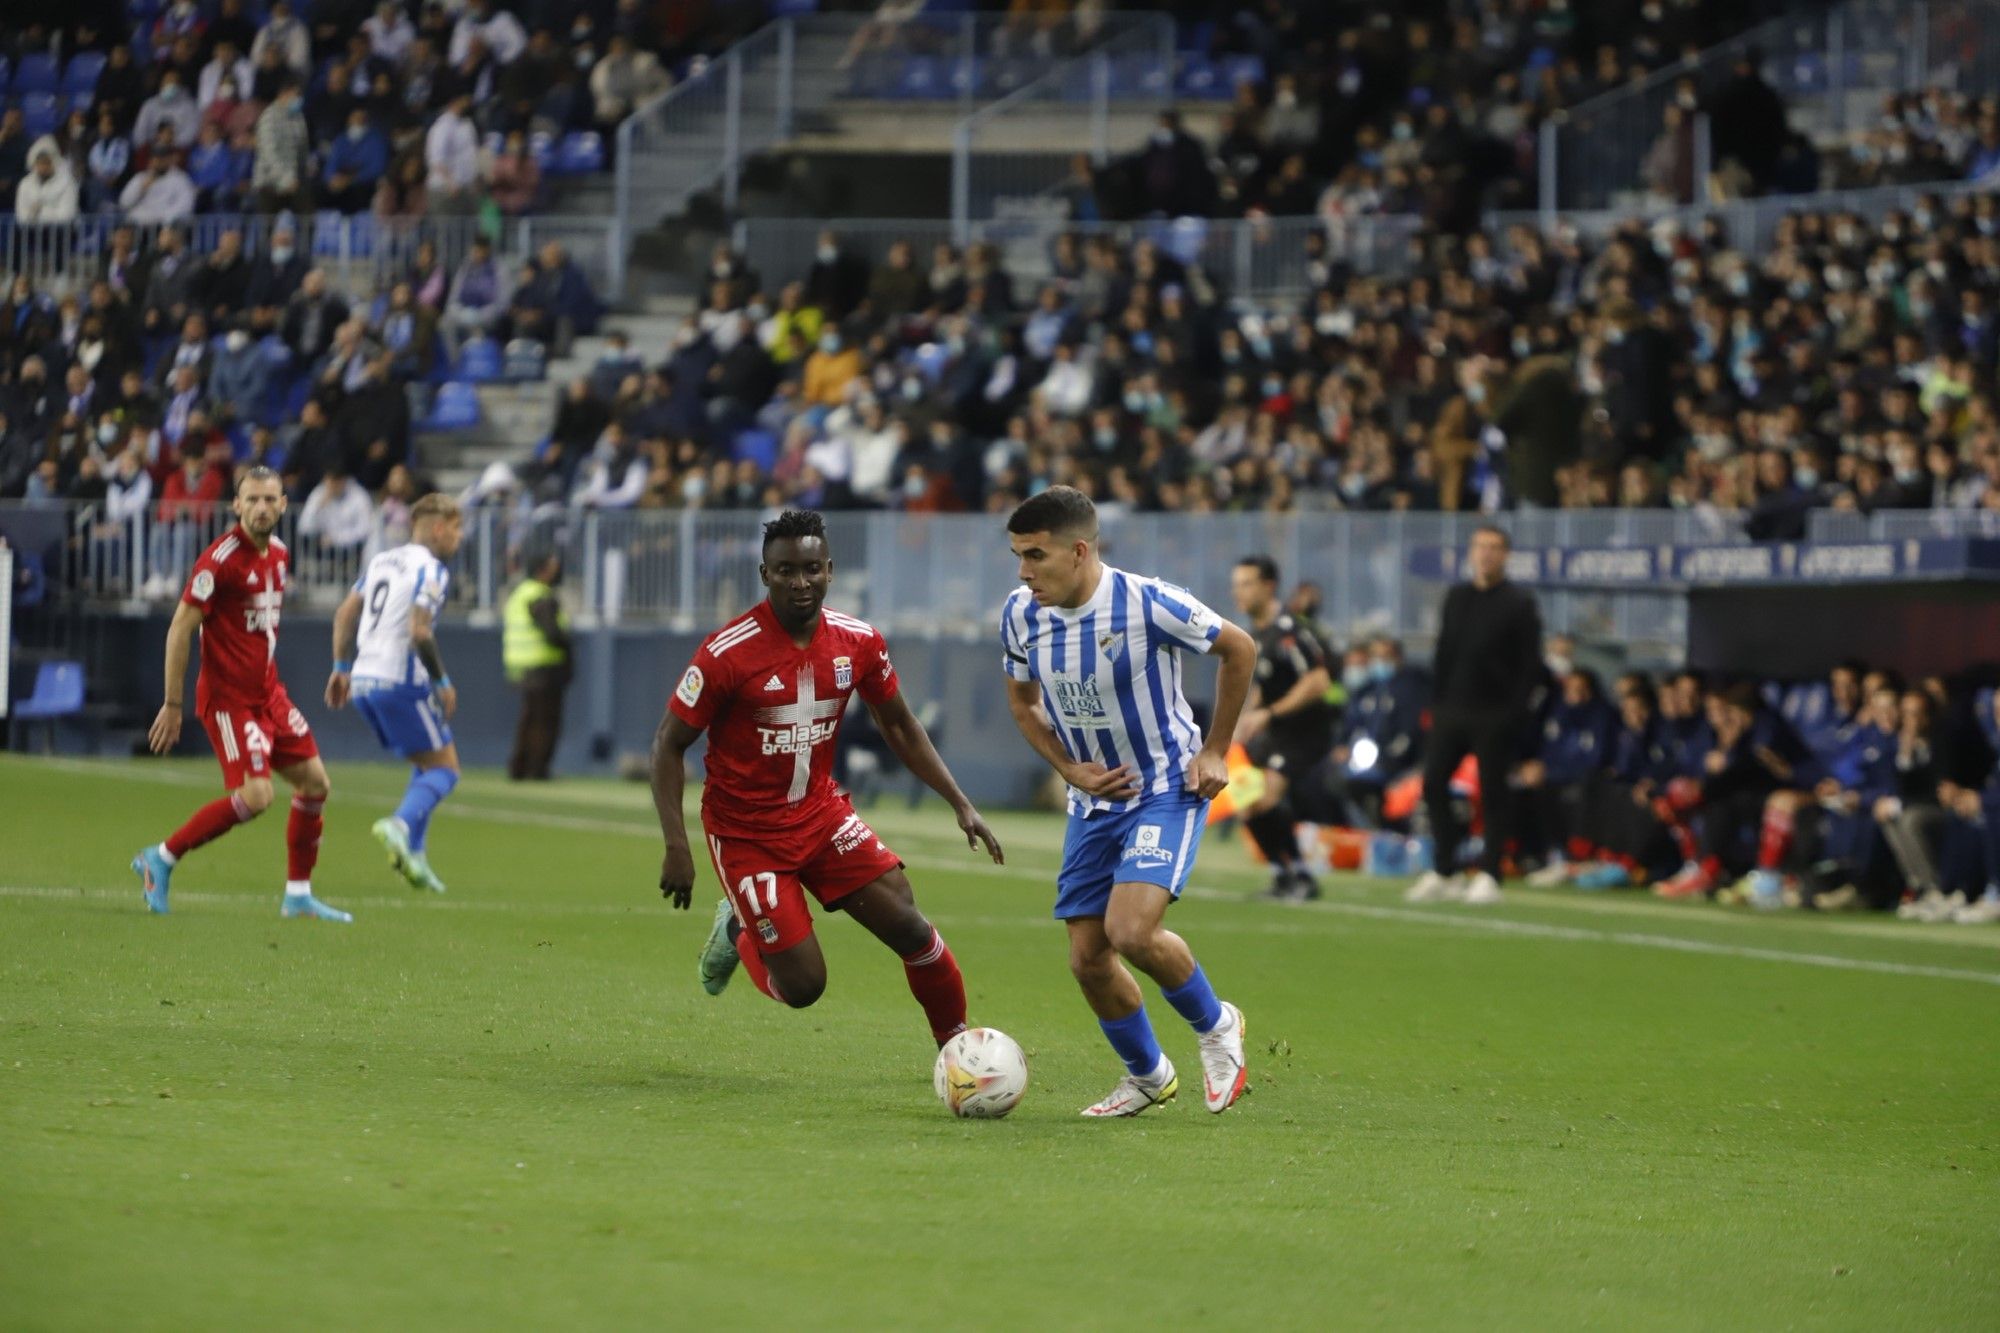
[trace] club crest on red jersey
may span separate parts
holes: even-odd
[[[852,688],[853,672],[851,657],[846,656],[836,656],[833,660],[834,683],[837,689],[845,690]]]

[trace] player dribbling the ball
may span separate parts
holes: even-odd
[[[1229,782],[1225,754],[1253,678],[1257,649],[1251,637],[1176,586],[1106,566],[1099,557],[1097,513],[1087,495],[1057,485],[1025,501],[1012,514],[1007,529],[1023,586],[1011,593],[1002,610],[1001,633],[1010,711],[1028,742],[1068,783],[1068,826],[1054,912],[1068,929],[1071,969],[1109,1042],[1129,1071],[1107,1096],[1081,1113],[1087,1117],[1131,1117],[1176,1096],[1179,1079],[1153,1033],[1139,987],[1124,962],[1146,973],[1197,1034],[1208,1110],[1225,1112],[1247,1088],[1241,1012],[1217,996],[1184,939],[1163,927],[1166,910],[1182,893],[1205,827],[1208,802]],[[1180,653],[1212,653],[1222,659],[1210,736],[1205,743],[1180,687]]]
[[[831,774],[838,725],[850,694],[860,693],[888,743],[905,765],[951,805],[969,846],[983,845],[995,864],[1003,860],[999,843],[951,775],[903,696],[882,635],[866,622],[822,606],[834,573],[822,518],[815,512],[789,510],[765,526],[761,575],[769,597],[704,640],[674,692],[652,747],[653,792],[666,844],[660,891],[677,909],[689,907],[696,872],[683,814],[686,752],[706,730],[710,736],[701,808],[708,853],[724,891],[699,968],[707,992],[719,995],[740,962],[759,991],[796,1009],[812,1005],[824,991],[828,973],[805,898],[809,891],[824,909],[846,911],[897,954],[939,1046],[967,1027],[964,984],[952,952],[917,906],[901,861],[857,814]]]

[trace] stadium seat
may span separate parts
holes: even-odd
[[[557,174],[576,175],[600,172],[606,167],[602,135],[593,131],[575,131],[564,136],[555,160]]]
[[[1183,97],[1193,99],[1211,99],[1228,95],[1228,90],[1222,87],[1218,69],[1207,57],[1191,56],[1183,59],[1176,81],[1176,92]]]
[[[47,92],[34,92],[21,97],[21,107],[24,117],[26,137],[31,141],[44,135],[51,134],[58,128],[61,118],[61,110],[59,101],[55,94]]]
[[[779,447],[779,438],[774,432],[759,430],[744,430],[736,436],[731,452],[733,459],[752,461],[762,474],[769,474],[777,459]]]
[[[52,55],[37,53],[22,56],[13,71],[12,90],[17,96],[35,93],[54,93],[60,86],[58,59]]]
[[[891,97],[915,100],[938,98],[946,95],[940,73],[938,59],[929,56],[917,55],[906,58],[903,63],[900,77],[880,91]]]
[[[469,429],[478,425],[482,416],[476,389],[471,383],[452,381],[441,386],[429,415],[417,427],[425,431],[444,431]]]
[[[556,156],[557,146],[554,136],[544,131],[536,131],[529,135],[529,148],[530,154],[544,173],[549,173],[552,169]]]
[[[809,15],[816,13],[819,7],[818,0],[775,0],[771,6],[770,17],[776,19]]]
[[[1989,745],[2000,751],[2000,721],[1996,721],[1993,711],[1995,688],[1989,687],[1981,690],[1976,695],[1975,704],[1977,720],[1983,734]]]
[[[508,382],[538,382],[546,377],[547,352],[543,344],[532,339],[517,339],[509,341],[504,349],[503,376]]]
[[[1225,58],[1221,63],[1221,80],[1223,97],[1233,97],[1237,87],[1243,84],[1262,85],[1266,77],[1266,69],[1262,58],[1254,55],[1238,55]]]
[[[74,99],[92,97],[106,60],[103,54],[95,52],[81,52],[71,58],[65,70],[63,87]]]
[[[4,95],[8,91],[11,81],[11,63],[4,54],[0,54],[0,95]]]
[[[76,661],[61,660],[42,663],[38,668],[32,694],[14,707],[11,720],[16,723],[41,721],[44,725],[44,753],[52,752],[55,720],[82,713],[85,700],[85,679],[83,663]]]
[[[503,359],[501,346],[491,338],[479,337],[467,341],[462,347],[457,361],[456,374],[458,379],[474,384],[499,381],[503,376]]]

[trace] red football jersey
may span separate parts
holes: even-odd
[[[275,652],[289,561],[286,546],[274,535],[261,555],[239,524],[228,531],[198,557],[181,599],[203,611],[196,704],[202,714],[216,706],[255,705],[269,698],[278,687]]]
[[[900,687],[881,634],[866,622],[823,607],[819,627],[809,646],[801,650],[778,623],[767,602],[763,602],[704,641],[669,702],[671,712],[692,728],[709,732],[702,814],[705,827],[717,835],[743,837],[811,822],[838,793],[832,775],[835,736],[849,695],[857,691],[872,705],[894,698]]]

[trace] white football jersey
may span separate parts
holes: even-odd
[[[411,647],[410,625],[412,608],[425,607],[435,624],[444,604],[449,577],[447,568],[425,546],[413,542],[373,556],[354,588],[362,599],[354,677],[402,684],[429,684],[429,675]]]

